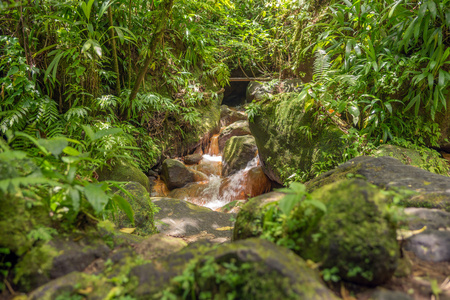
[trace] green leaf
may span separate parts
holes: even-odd
[[[63,149],[63,153],[64,153],[71,156],[79,156],[81,153],[77,150],[69,146],[68,146]]]
[[[105,192],[107,185],[103,183],[97,183],[93,184],[88,184],[84,189],[84,193],[88,201],[94,209],[97,214],[101,213],[104,209],[109,200],[109,197]]]
[[[64,138],[60,138],[56,137],[58,138],[46,139],[39,139],[38,141],[39,145],[43,146],[46,149],[52,154],[56,157],[59,156],[68,145],[68,141]]]
[[[427,1],[426,4],[427,2],[428,9],[429,9],[431,14],[434,20],[435,18],[436,20],[437,10],[436,5],[434,1]]]
[[[309,204],[324,212],[325,214],[327,211],[327,209],[324,203],[320,201],[316,200],[306,200],[305,203],[308,204]]]
[[[119,195],[117,194],[115,194],[112,199],[118,206],[121,210],[125,212],[130,221],[133,225],[134,227],[134,213],[132,208],[128,201]]]
[[[93,141],[95,140],[95,135],[92,129],[89,125],[81,125],[81,126],[90,140]]]
[[[285,196],[279,201],[278,205],[283,214],[288,215],[294,207],[300,200],[301,202],[301,198],[296,195],[292,194],[289,194]]]
[[[110,129],[105,129],[98,131],[94,134],[94,138],[91,140],[97,140],[105,136],[109,135],[113,135],[118,134],[123,132],[123,130],[119,128],[108,128]]]
[[[71,187],[67,190],[67,193],[70,198],[72,202],[72,206],[75,212],[78,212],[80,208],[80,194],[78,190]]]

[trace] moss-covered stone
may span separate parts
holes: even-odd
[[[321,117],[315,106],[305,112],[303,101],[298,99],[297,94],[279,94],[269,101],[263,103],[261,112],[254,118],[254,122],[250,122],[250,129],[255,138],[264,171],[271,180],[282,183],[293,174],[302,175],[303,178],[311,178],[318,171],[317,166],[321,166],[319,171],[323,171],[323,163],[328,162],[332,163],[326,168],[332,168],[334,162],[340,160],[344,146],[342,138],[343,132],[334,124]]]
[[[277,202],[283,198],[285,194],[276,192],[272,192],[270,193],[264,194],[251,199],[244,205],[242,207],[237,216],[233,236],[233,240],[248,239],[246,238],[257,237],[261,235],[263,231],[263,221],[264,215],[267,209],[267,204],[274,202]]]
[[[194,182],[195,178],[194,177],[194,173],[190,170],[181,162],[177,160],[173,159],[166,159],[162,165],[161,177],[164,181],[169,189],[171,190],[182,187],[189,183]]]
[[[114,222],[114,223],[118,229],[135,227],[136,229],[135,233],[142,236],[149,235],[157,232],[154,221],[154,213],[156,209],[154,204],[152,203],[148,192],[140,183],[134,182],[130,182],[124,186],[124,189],[133,196],[132,198],[123,192],[117,192],[129,202],[133,211],[134,217],[134,225],[123,210],[119,210],[115,213],[110,213],[109,219]]]
[[[228,176],[233,174],[246,167],[247,164],[256,156],[257,150],[255,139],[252,135],[245,135],[243,136],[233,136],[226,142],[225,147],[223,152],[222,163],[223,164],[222,173],[223,176]]]
[[[188,244],[180,238],[171,237],[164,234],[157,234],[149,237],[137,245],[136,244],[135,249],[136,253],[146,260],[150,260],[167,256],[180,250],[187,246]]]
[[[177,284],[175,288],[169,289],[170,293],[181,296],[185,292],[196,295],[196,298],[225,299],[229,296],[233,295],[235,299],[336,299],[333,293],[322,284],[317,273],[310,269],[305,262],[291,251],[285,248],[277,246],[271,242],[259,239],[250,239],[220,246],[207,252],[197,260],[191,260],[183,274],[184,279],[176,279]]]
[[[245,113],[229,107],[225,105],[222,105],[221,108],[220,118],[220,122],[221,126],[227,126],[235,122],[243,120],[247,120],[247,116]]]
[[[440,156],[438,152],[432,149],[424,148],[417,149],[413,149],[392,145],[381,145],[371,156],[377,157],[388,156],[393,157],[401,161],[403,164],[415,166],[434,173],[442,175],[448,175],[448,162]]]
[[[248,121],[246,120],[242,120],[233,123],[221,130],[220,134],[218,138],[219,149],[220,153],[224,148],[226,143],[231,137],[236,136],[250,135],[251,133],[249,127]]]
[[[151,188],[149,180],[147,176],[140,170],[134,166],[127,162],[123,160],[119,160],[113,165],[109,166],[105,166],[101,169],[97,170],[98,178],[99,181],[104,181],[109,180],[126,182],[129,181],[137,182],[144,186],[147,191],[150,192]]]
[[[297,252],[304,258],[323,263],[321,268],[328,268],[339,267],[339,277],[345,280],[360,284],[377,285],[388,280],[396,269],[398,250],[396,238],[395,224],[391,220],[385,209],[389,199],[380,190],[361,179],[354,179],[341,181],[322,187],[311,194],[311,198],[319,200],[326,205],[327,211],[324,215],[320,211],[312,215],[305,206],[297,206],[291,217],[298,225],[287,229],[287,233],[296,243],[299,247]]]
[[[374,157],[362,156],[353,159],[328,172],[321,175],[307,183],[308,190],[312,191],[320,187],[344,178],[363,178],[369,182],[381,188],[396,191],[401,198],[401,204],[405,206],[436,208],[444,209],[450,212],[450,194],[447,187],[450,186],[450,177],[440,175],[412,166],[403,164],[397,159],[390,157]]]

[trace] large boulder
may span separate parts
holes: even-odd
[[[16,266],[15,283],[19,285],[22,290],[28,291],[44,284],[54,279],[58,278],[75,271],[83,271],[90,263],[99,258],[105,258],[108,254],[111,251],[101,239],[97,239],[86,236],[77,236],[78,241],[74,242],[75,236],[64,238],[58,238],[41,245],[33,247],[29,252],[22,256]]]
[[[332,182],[350,177],[360,177],[381,188],[396,191],[402,195],[401,204],[410,207],[417,207],[438,208],[450,211],[450,178],[445,176],[435,174],[413,166],[403,164],[397,159],[390,157],[374,157],[362,156],[353,159],[324,174],[306,183],[310,191]]]
[[[358,284],[377,285],[387,281],[391,277],[397,266],[398,247],[396,237],[395,225],[386,212],[386,205],[389,200],[381,190],[360,179],[340,181],[323,187],[311,194],[311,198],[324,204],[326,208],[325,213],[315,206],[300,203],[291,212],[282,227],[282,232],[263,230],[270,203],[277,202],[283,198],[283,194],[276,194],[272,193],[252,199],[242,208],[237,217],[234,236],[234,240],[260,235],[264,233],[264,237],[274,239],[296,251],[301,257],[321,264],[321,268],[330,270],[334,268],[341,279]]]
[[[321,112],[314,107],[305,112],[303,101],[298,99],[297,94],[281,94],[270,101],[265,102],[259,114],[254,117],[254,122],[250,122],[250,129],[256,140],[260,159],[265,173],[272,180],[281,184],[289,177],[294,174],[301,175],[302,178],[312,178],[317,171],[317,167],[327,161],[331,161],[340,159],[344,146],[342,137],[343,133],[338,126],[324,118],[320,117]]]
[[[251,133],[249,127],[248,121],[246,120],[242,120],[233,123],[222,130],[219,135],[218,140],[219,147],[219,151],[222,152],[224,148],[226,143],[231,137],[236,136],[250,135]]]
[[[311,198],[319,200],[326,205],[327,211],[318,220],[316,216],[310,217],[304,206],[297,206],[291,217],[303,225],[305,218],[312,222],[306,221],[306,228],[289,228],[286,233],[296,239],[299,246],[298,252],[303,258],[312,260],[316,262],[322,262],[322,268],[329,268],[338,267],[340,277],[344,280],[360,284],[377,285],[385,282],[390,279],[396,268],[399,251],[396,236],[396,227],[386,210],[389,199],[381,190],[360,179],[354,179],[341,181],[322,187],[311,194]]]
[[[195,182],[194,173],[190,170],[181,162],[177,160],[173,159],[166,159],[162,165],[161,177],[164,181],[169,189],[171,190],[176,188],[180,188],[191,182]]]
[[[233,227],[234,223],[230,220],[234,214],[222,213],[181,200],[168,198],[152,198],[153,203],[160,207],[159,211],[155,216],[157,227],[160,232],[172,236],[183,237],[190,242],[200,239],[204,239],[211,240],[215,242],[224,242],[231,239]]]
[[[129,163],[123,160],[119,160],[112,165],[104,166],[100,169],[96,170],[98,177],[98,181],[104,181],[109,180],[126,182],[127,181],[131,181],[140,183],[149,192],[151,192],[150,182],[147,176],[140,170],[136,167]]]
[[[246,167],[248,163],[255,157],[258,149],[257,148],[254,137],[250,135],[243,136],[235,136],[228,140],[225,146],[223,153],[222,164],[223,164],[222,171],[222,176],[228,176],[233,174]]]
[[[252,239],[228,244],[215,248],[205,244],[195,244],[156,263],[151,263],[136,267],[131,271],[131,275],[139,280],[134,296],[148,299],[151,295],[159,297],[165,289],[165,295],[171,294],[174,299],[181,298],[183,294],[195,295],[194,299],[302,299],[337,299],[332,292],[323,285],[316,272],[309,268],[306,262],[289,250],[278,246],[268,241],[257,239]],[[175,277],[183,273],[183,278]]]
[[[128,201],[133,211],[134,217],[134,225],[130,220],[124,211],[120,210],[116,213],[110,213],[110,219],[119,229],[124,228],[129,228],[133,227],[136,228],[136,234],[143,236],[152,234],[157,231],[154,222],[153,216],[156,209],[154,204],[151,201],[150,196],[146,189],[140,184],[136,182],[130,182],[123,187],[132,197],[121,191],[117,192]]]

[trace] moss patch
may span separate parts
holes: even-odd
[[[295,173],[305,179],[311,179],[316,173],[331,169],[341,158],[344,145],[342,139],[343,133],[337,126],[330,122],[315,108],[311,108],[307,113],[304,109],[304,102],[298,99],[298,95],[294,93],[278,94],[271,100],[263,103],[263,108],[260,114],[254,118],[254,122],[250,122],[250,129],[256,140],[260,157],[263,162],[264,171],[269,178],[279,183],[283,183],[290,176]]]
[[[151,192],[151,188],[149,180],[147,176],[140,170],[134,166],[125,161],[121,160],[117,162],[112,166],[105,166],[101,169],[97,170],[98,176],[98,181],[104,181],[109,180],[127,182],[127,181],[131,182],[132,181],[140,183],[149,192]]]

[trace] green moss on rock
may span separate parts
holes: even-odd
[[[154,214],[156,210],[155,204],[151,201],[150,196],[146,189],[139,183],[135,182],[130,182],[123,187],[134,197],[132,198],[122,192],[117,192],[127,200],[133,209],[134,217],[134,225],[129,219],[125,212],[121,210],[114,214],[110,213],[109,219],[113,221],[117,228],[129,228],[133,227],[136,228],[136,234],[143,236],[153,234],[157,232],[154,220]]]
[[[317,171],[324,171],[322,166],[320,170],[316,167],[325,162],[330,162],[329,168],[333,167],[333,164],[340,160],[344,146],[342,138],[343,132],[334,124],[321,117],[316,108],[312,108],[306,113],[304,109],[304,102],[298,99],[298,95],[294,93],[276,95],[272,100],[264,102],[260,114],[254,118],[254,122],[250,122],[250,129],[256,140],[260,158],[263,162],[264,171],[271,180],[282,183],[294,173],[301,174],[304,179],[312,178]]]
[[[147,176],[140,170],[126,161],[121,160],[110,166],[105,166],[101,169],[97,170],[98,176],[98,181],[104,181],[109,180],[126,182],[129,181],[137,182],[144,186],[147,191],[151,192],[150,182]]]
[[[421,147],[417,147],[417,149],[413,149],[392,145],[381,145],[375,152],[372,156],[377,157],[388,156],[393,157],[399,160],[406,165],[410,165],[421,168],[428,171],[438,174],[443,175],[448,175],[449,170],[448,166],[448,162],[440,156],[438,152],[432,149]]]
[[[387,281],[395,271],[398,255],[398,247],[396,239],[396,225],[391,220],[385,209],[389,200],[383,192],[361,179],[354,179],[341,181],[322,187],[311,194],[312,199],[317,199],[326,205],[328,211],[324,214],[318,212],[311,214],[310,208],[303,206],[297,206],[290,218],[295,221],[287,224],[299,224],[287,228],[286,233],[299,246],[297,251],[303,258],[322,263],[322,268],[339,267],[339,276],[345,280],[360,284],[377,285]],[[317,213],[322,214],[318,219]]]
[[[233,236],[233,240],[247,239],[253,237],[258,237],[262,234],[263,230],[263,221],[265,213],[267,210],[267,204],[274,202],[277,202],[283,198],[285,194],[276,192],[272,192],[270,193],[264,194],[251,199],[244,205],[242,207],[237,216]]]
[[[228,176],[234,174],[240,170],[245,168],[249,161],[250,161],[255,157],[257,152],[257,148],[254,137],[250,135],[246,135],[242,136],[234,136],[229,139],[226,143],[224,148],[222,162],[223,163],[222,174],[224,176]]]

